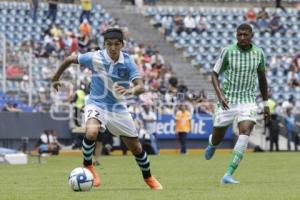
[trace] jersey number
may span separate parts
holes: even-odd
[[[101,114],[96,110],[89,110],[87,111],[88,113],[88,118],[90,118],[92,116],[98,118],[98,116]]]

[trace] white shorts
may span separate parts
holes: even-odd
[[[256,124],[257,110],[257,105],[254,103],[250,103],[248,104],[241,104],[229,105],[230,109],[228,110],[223,110],[220,106],[216,106],[213,116],[213,120],[214,122],[213,126],[216,127],[224,127],[229,125],[233,123],[234,120],[237,120],[238,123],[242,121],[252,121]]]
[[[118,113],[114,112],[110,112],[92,104],[89,104],[84,107],[85,123],[89,119],[93,118],[98,119],[101,123],[103,125],[114,135],[116,136],[137,137],[138,137],[138,135],[137,130],[132,117],[128,111],[120,112]]]

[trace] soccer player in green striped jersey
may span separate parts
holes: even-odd
[[[265,59],[263,50],[255,45],[251,41],[253,36],[252,27],[248,24],[240,24],[236,31],[237,43],[228,46],[223,49],[219,58],[213,69],[212,78],[212,83],[219,101],[216,106],[213,117],[214,121],[213,130],[209,138],[209,143],[205,151],[205,159],[208,160],[212,158],[217,146],[223,139],[228,126],[232,124],[235,119],[238,123],[239,136],[233,150],[233,155],[227,170],[221,181],[222,184],[231,184],[240,183],[232,177],[232,175],[242,159],[247,147],[249,139],[249,136],[256,122],[257,107],[255,102],[257,87],[257,80],[258,78],[259,87],[264,103],[264,110],[265,120],[269,120],[269,109],[267,106],[268,95],[267,94],[267,83],[265,75]],[[218,78],[221,73],[224,77],[224,81],[221,86]]]

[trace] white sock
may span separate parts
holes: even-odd
[[[244,153],[246,151],[248,144],[249,140],[249,136],[247,135],[239,135],[238,139],[235,145],[234,150],[239,152]]]
[[[210,134],[209,137],[209,145],[214,146],[214,147],[218,145],[213,145],[211,141],[212,141],[212,134]]]

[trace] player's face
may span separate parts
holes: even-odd
[[[251,40],[253,36],[252,32],[248,31],[250,30],[245,30],[241,29],[239,30],[237,30],[237,39],[239,46],[244,47],[249,47],[251,43]]]
[[[107,39],[105,42],[105,47],[107,50],[109,55],[112,60],[117,61],[119,58],[121,49],[123,48],[123,43],[121,42],[117,39]]]

